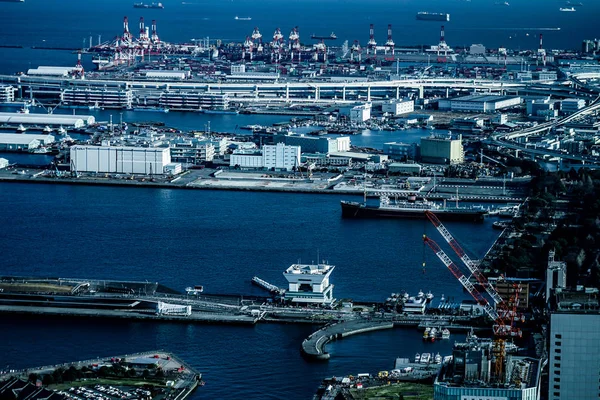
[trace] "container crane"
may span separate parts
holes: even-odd
[[[481,272],[476,262],[469,257],[447,229],[431,211],[425,211],[426,215],[442,236],[453,249],[470,272],[493,300],[496,306],[494,308],[490,303],[475,287],[471,282],[436,243],[431,239],[424,235],[423,240],[434,252],[471,295],[484,309],[486,313],[494,322],[493,329],[494,335],[499,337],[510,336],[521,336],[521,330],[514,327],[514,321],[518,299],[519,287],[515,284],[515,296],[506,303]]]

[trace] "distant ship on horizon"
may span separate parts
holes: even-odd
[[[431,21],[450,21],[450,14],[446,13],[438,13],[422,12],[418,12],[416,16],[417,21],[418,20]]]
[[[559,11],[564,12],[574,12],[577,10],[573,7],[569,7],[571,8],[560,8]]]
[[[134,3],[133,7],[136,8],[156,9],[163,9],[164,7],[162,3],[156,3],[146,4],[142,2],[138,3]]]

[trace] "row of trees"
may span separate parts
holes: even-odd
[[[144,369],[140,373],[132,368],[127,368],[123,365],[118,363],[111,366],[103,366],[98,369],[94,369],[84,366],[78,369],[74,365],[67,368],[58,368],[50,374],[39,375],[33,372],[29,375],[28,380],[34,384],[39,380],[45,385],[57,384],[61,383],[78,381],[84,378],[109,378],[123,379],[141,377],[145,380],[152,379],[163,379],[165,375],[164,371],[159,368],[155,370]]]

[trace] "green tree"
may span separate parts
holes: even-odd
[[[54,375],[48,374],[46,375],[44,375],[42,382],[43,384],[47,386],[52,384],[55,382],[53,376]]]

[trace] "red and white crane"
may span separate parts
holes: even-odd
[[[470,280],[453,262],[439,246],[431,239],[424,235],[423,240],[434,252],[463,286],[484,309],[486,313],[494,322],[493,331],[496,336],[520,336],[522,331],[514,326],[514,319],[516,315],[516,308],[518,304],[518,296],[520,289],[517,285],[513,285],[514,291],[514,297],[507,302],[502,298],[481,272],[476,262],[471,259],[433,212],[425,211],[426,215],[438,231],[459,257],[468,269],[471,274],[484,289],[493,300],[495,307],[477,290]]]

